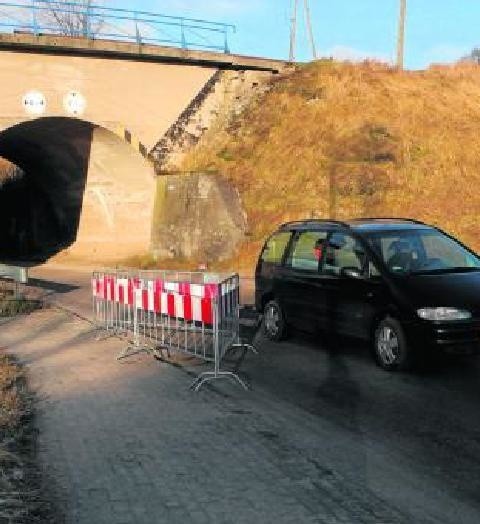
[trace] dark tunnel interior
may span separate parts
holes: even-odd
[[[17,166],[20,174],[0,182],[0,262],[38,262],[45,261],[70,245],[75,241],[78,229],[89,163],[94,125],[81,120],[68,118],[42,118],[19,124],[0,133],[0,156]]]

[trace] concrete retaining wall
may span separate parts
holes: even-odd
[[[152,242],[153,253],[160,258],[190,257],[202,262],[225,259],[233,255],[238,244],[243,240],[246,229],[246,219],[241,204],[238,192],[224,179],[219,175],[198,173],[161,176],[158,180],[157,197],[155,209]]]

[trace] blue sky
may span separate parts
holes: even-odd
[[[237,26],[237,32],[231,39],[231,50],[238,53],[279,58],[286,58],[288,54],[289,26],[291,0],[118,0],[104,3],[111,6],[125,7],[231,22]],[[320,55],[353,58],[374,57],[389,61],[394,60],[399,0],[310,0],[315,35]],[[422,68],[433,62],[450,62],[469,52],[474,46],[480,46],[480,0],[408,0],[408,13],[406,43],[406,65],[410,68]],[[305,33],[302,12],[299,30],[298,58],[304,60],[310,59]]]

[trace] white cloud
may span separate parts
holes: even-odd
[[[354,62],[359,62],[368,59],[372,59],[390,63],[392,58],[386,55],[369,51],[362,50],[346,46],[336,45],[330,48],[320,51],[321,56],[330,57],[339,60],[346,60]]]
[[[472,49],[464,46],[453,45],[449,44],[442,44],[433,47],[427,50],[423,55],[423,60],[427,66],[428,65],[434,63],[449,63],[457,61],[464,56],[469,54]]]

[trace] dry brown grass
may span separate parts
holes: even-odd
[[[0,521],[11,522],[19,521],[26,517],[27,511],[21,495],[15,482],[15,478],[22,469],[22,461],[15,449],[14,443],[21,440],[23,431],[23,421],[28,412],[25,394],[23,390],[23,373],[19,366],[0,350],[0,477],[1,481],[0,488]]]
[[[17,428],[20,420],[25,411],[25,407],[18,389],[20,382],[23,377],[23,374],[19,367],[6,356],[0,353],[0,442],[12,436]]]
[[[452,67],[436,67],[424,72],[398,72],[384,65],[375,63],[353,64],[320,61],[300,68],[292,74],[274,79],[271,90],[226,129],[212,130],[186,158],[182,170],[219,170],[239,189],[250,223],[250,241],[239,250],[239,257],[229,263],[251,271],[263,238],[283,221],[309,217],[346,218],[364,216],[393,216],[417,218],[437,225],[458,236],[475,249],[480,250],[479,222],[480,214],[480,142],[477,138],[480,130],[480,67],[464,64]]]
[[[23,368],[19,365],[0,348],[0,522],[11,524],[31,524],[56,521],[54,515],[53,506],[46,496],[38,469],[35,463],[35,455],[34,432],[32,428],[32,399],[27,390],[25,377]]]

